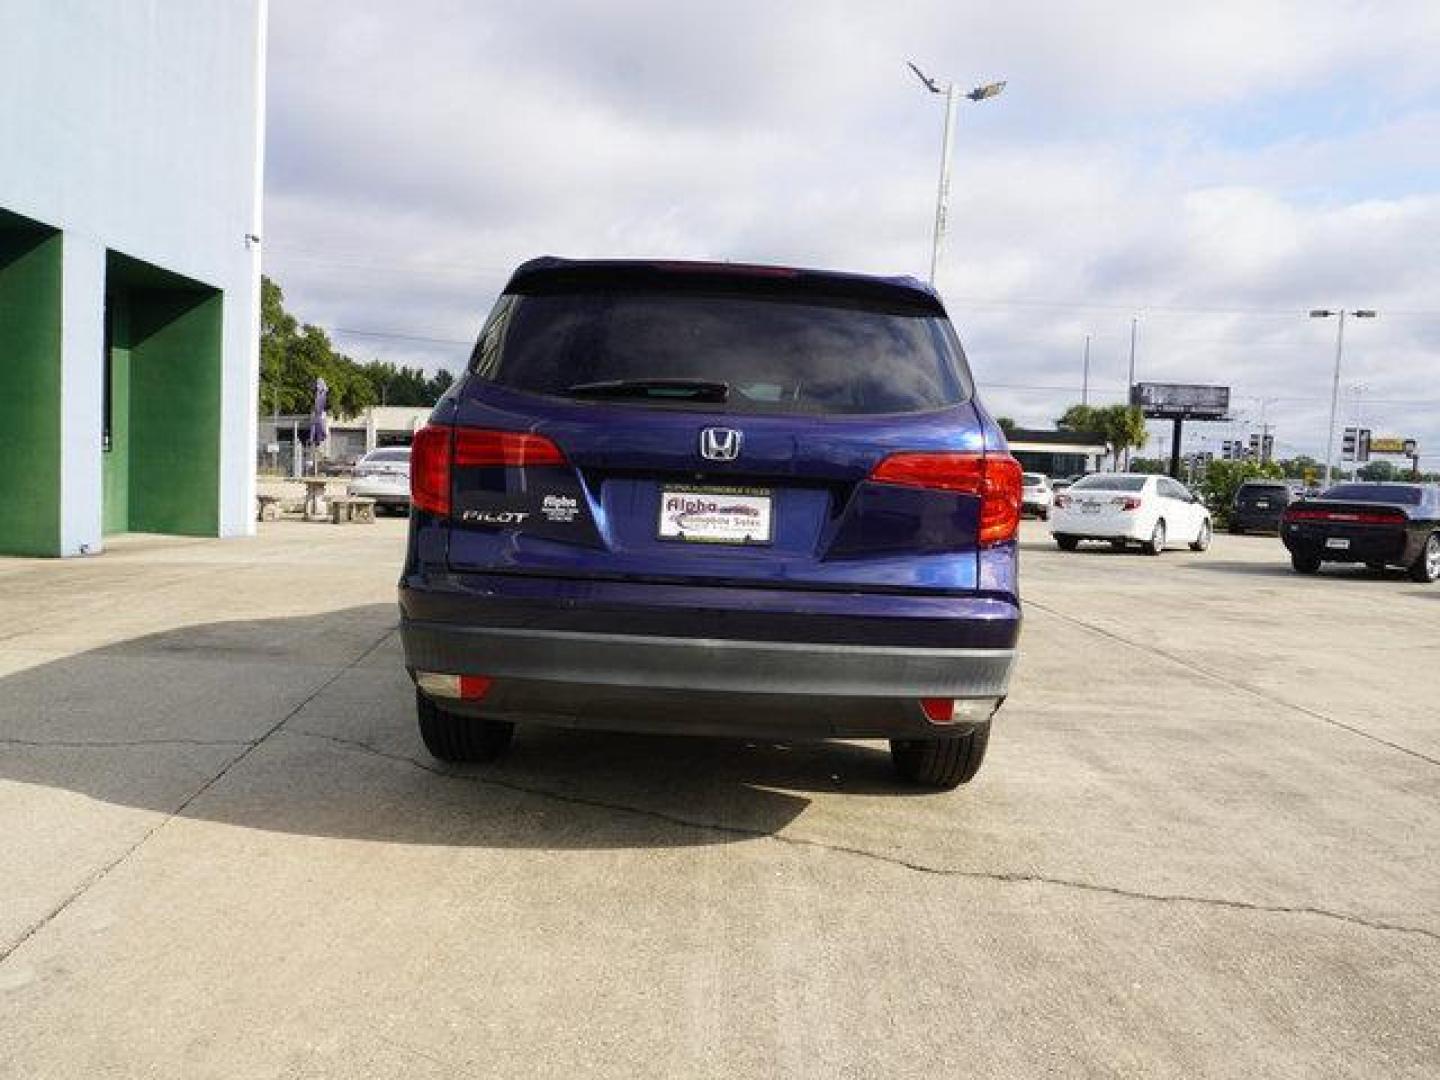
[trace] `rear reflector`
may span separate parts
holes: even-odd
[[[955,702],[953,698],[923,698],[921,702],[921,706],[928,720],[934,723],[948,723],[952,720]]]
[[[1001,698],[923,698],[920,703],[926,718],[933,724],[947,724],[963,722],[976,722],[986,720],[995,713],[1001,702]]]
[[[490,689],[494,679],[485,676],[463,675],[417,671],[415,674],[416,682],[420,689],[430,696],[471,701],[478,701],[484,698]]]
[[[411,454],[411,501],[417,509],[447,517],[451,511],[452,467],[516,467],[562,465],[566,462],[563,453],[553,441],[538,434],[440,425],[428,425],[415,433]]]
[[[1023,471],[1017,460],[1007,454],[902,452],[889,455],[875,466],[868,479],[875,482],[974,495],[981,499],[979,541],[983,547],[1012,540],[1019,528],[1023,488]]]

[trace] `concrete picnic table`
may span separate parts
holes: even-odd
[[[324,520],[327,516],[326,496],[329,480],[323,477],[301,477],[306,489],[303,507],[303,515],[306,520]]]

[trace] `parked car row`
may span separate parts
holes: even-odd
[[[1227,518],[1230,533],[1265,532],[1279,534],[1297,572],[1314,575],[1327,562],[1364,564],[1372,569],[1403,568],[1418,583],[1440,580],[1440,485],[1413,483],[1341,483],[1321,493],[1284,480],[1257,479],[1243,483],[1236,492]],[[1095,473],[1080,478],[1053,492],[1048,515],[1052,537],[1062,550],[1075,551],[1083,541],[1102,541],[1118,548],[1136,546],[1156,556],[1170,546],[1188,545],[1194,551],[1205,551],[1214,533],[1211,512],[1197,496],[1171,477],[1123,473]],[[1041,474],[1025,474],[1027,509],[1034,492],[1046,491]]]

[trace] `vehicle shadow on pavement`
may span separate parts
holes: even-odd
[[[0,678],[0,780],[74,792],[107,803],[246,827],[307,835],[420,844],[496,846],[537,849],[699,845],[728,842],[778,832],[804,811],[815,793],[916,795],[893,779],[888,751],[881,746],[843,743],[779,745],[755,741],[600,734],[521,727],[509,756],[493,766],[450,766],[428,756],[417,734],[411,684],[404,670],[393,604],[375,604],[316,615],[186,626],[46,661]]]
[[[1318,575],[1303,575],[1298,573],[1285,561],[1266,563],[1204,559],[1187,564],[1188,569],[1212,572],[1293,579],[1316,578],[1331,580],[1355,582],[1372,582],[1385,580],[1408,581],[1405,570],[1396,569],[1374,570],[1364,566],[1339,564],[1322,568]]]

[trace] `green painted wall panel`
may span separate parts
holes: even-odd
[[[8,227],[12,219],[0,217],[0,444],[4,449],[4,467],[0,469],[0,553],[49,556],[60,554],[61,365],[61,236],[53,230]]]
[[[222,294],[215,292],[139,289],[130,294],[129,430],[128,497],[130,530],[214,537],[219,530],[220,441],[222,354]]]
[[[103,454],[103,531],[106,535],[128,531],[130,527],[129,492],[130,469],[130,372],[131,356],[129,291],[122,289],[109,291],[106,300],[106,315],[110,354],[110,442]]]

